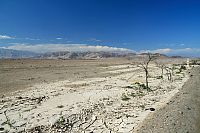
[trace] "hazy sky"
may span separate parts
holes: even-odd
[[[0,0],[0,46],[4,46],[24,44],[31,45],[44,44],[80,44],[97,45],[126,48],[138,51],[139,50],[174,49],[194,49],[198,51],[200,48],[200,2],[197,0]]]

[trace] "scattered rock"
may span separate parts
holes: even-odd
[[[191,108],[189,107],[186,108],[189,110],[191,110]]]
[[[4,128],[2,127],[0,127],[0,133],[3,133],[4,132]]]
[[[144,109],[146,110],[155,111],[155,108],[147,108],[149,109]]]
[[[152,111],[155,111],[155,108],[151,108],[148,110]]]
[[[61,105],[58,105],[57,108],[63,108],[65,106]]]
[[[6,124],[0,127],[0,133],[5,133],[9,132],[10,128],[11,127],[7,124]]]
[[[20,96],[18,97],[16,98],[18,99],[24,99]]]

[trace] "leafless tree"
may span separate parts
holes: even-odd
[[[173,68],[167,67],[169,66],[164,66],[164,69],[168,72],[166,73],[169,81],[173,81]]]
[[[161,69],[161,77],[163,80],[164,75],[163,77],[164,73],[164,70],[166,66],[165,67],[165,63],[160,60],[156,60],[155,63],[157,67]]]
[[[145,75],[146,87],[149,91],[150,90],[149,85],[148,79],[149,75],[149,70],[148,72],[149,67],[149,63],[155,59],[155,56],[153,54],[149,53],[146,55],[148,56],[143,58],[145,59],[141,62],[140,62],[138,66],[144,70],[145,71]]]

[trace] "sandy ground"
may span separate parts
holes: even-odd
[[[16,60],[0,60],[0,95],[5,94],[9,94],[14,91],[28,89],[26,88],[30,87],[36,83],[46,83],[54,81],[73,80],[73,81],[77,80],[81,80],[86,78],[97,77],[109,76],[107,73],[107,75],[100,72],[105,71],[102,67],[106,66],[118,64],[126,64],[131,62],[125,59],[117,58],[118,59],[114,59],[92,60],[36,60],[32,59]]]
[[[167,74],[164,70],[164,79],[160,79],[161,70],[153,64],[150,65],[149,80],[150,87],[153,91],[148,91],[138,86],[136,82],[144,83],[144,72],[136,65],[132,65],[127,61],[120,62],[114,61],[112,62],[108,60],[97,64],[95,61],[80,63],[82,64],[78,71],[83,71],[86,66],[87,70],[85,74],[88,77],[84,77],[79,73],[77,78],[68,78],[74,74],[70,74],[61,80],[52,80],[51,76],[56,74],[49,75],[48,81],[36,83],[38,79],[28,87],[23,84],[19,86],[26,88],[12,93],[9,97],[5,95],[2,96],[0,106],[0,131],[5,132],[74,132],[89,132],[87,133],[95,132],[99,133],[116,132],[120,133],[135,132],[140,123],[151,113],[165,105],[182,87],[189,77],[187,71],[183,71],[180,73],[175,73],[179,70],[180,66],[176,66],[174,71],[173,82],[167,79]],[[41,70],[36,74],[30,70],[29,77],[33,77],[40,73],[40,76],[48,77],[48,74],[43,76],[41,72],[48,72],[50,68],[46,69],[41,68]],[[54,73],[56,71],[55,67],[62,68],[67,68],[64,64],[66,63],[54,65]],[[59,71],[58,75],[62,75],[62,71],[67,71],[76,72],[72,66],[70,69]],[[4,65],[1,70],[7,70],[9,66],[11,71],[12,65]],[[71,62],[71,66],[77,63]],[[20,74],[19,69],[16,73]],[[169,63],[168,67],[172,67]],[[13,64],[18,70],[17,66]],[[14,80],[11,82],[18,82]]]

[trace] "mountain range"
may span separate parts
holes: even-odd
[[[8,49],[0,48],[0,58],[32,58],[37,56],[39,55],[33,52],[25,51],[18,50]]]
[[[24,51],[18,50],[8,49],[0,48],[0,58],[7,59],[12,59],[25,58],[29,58],[46,59],[97,59],[102,58],[119,57],[129,57],[144,56],[147,54],[145,53],[137,54],[133,52],[119,52],[103,51],[95,52],[90,51],[84,52],[72,52],[66,51],[54,52],[40,53],[36,53],[28,51]],[[168,56],[160,54],[158,53],[153,54],[158,57],[164,58]]]

